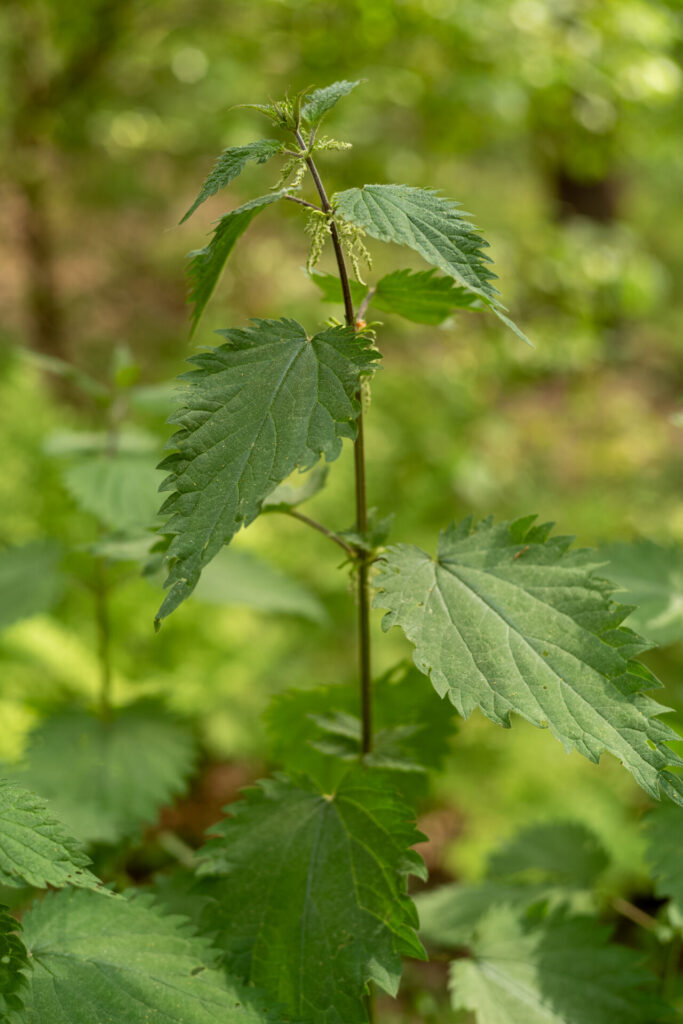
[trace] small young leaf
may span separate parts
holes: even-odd
[[[223,548],[204,571],[193,594],[193,599],[216,605],[241,605],[265,612],[299,616],[320,623],[326,618],[324,606],[307,588],[278,569],[247,551],[239,551],[232,548]]]
[[[450,738],[455,734],[455,710],[434,701],[428,681],[412,666],[403,664],[379,677],[373,684],[375,711],[374,758],[401,760],[401,769],[417,772],[440,767],[449,749]],[[350,686],[331,685],[307,690],[289,690],[277,695],[271,702],[265,716],[272,757],[288,770],[304,772],[324,784],[334,777],[335,767],[319,751],[331,721],[345,721],[349,726],[344,756],[352,749],[357,757],[361,749],[358,740],[361,732],[358,696]],[[337,777],[342,769],[337,764]],[[398,786],[402,780],[393,782]]]
[[[410,810],[392,795],[381,772],[378,778],[361,766],[347,772],[334,792],[323,793],[309,779],[280,777],[247,791],[245,800],[228,808],[233,816],[214,828],[217,837],[205,846],[202,874],[215,876],[210,889],[215,902],[206,909],[205,922],[233,970],[261,987],[299,1019],[315,1020],[317,1024],[365,1024],[367,1018],[364,996],[370,979],[392,995],[397,991],[401,970],[401,953],[422,958],[423,951],[414,931],[418,920],[406,890],[405,874],[420,872],[421,859],[409,848],[421,838],[412,825]]]
[[[185,918],[165,916],[144,895],[125,900],[108,900],[94,893],[64,891],[47,897],[24,916],[24,935],[33,966],[25,996],[26,1008],[12,1017],[12,1024],[231,1024],[274,1024],[282,1018],[265,1010],[255,991],[247,991],[213,966],[215,957],[207,943],[194,935]]]
[[[64,711],[53,715],[38,726],[30,737],[24,766],[16,778],[50,801],[50,806],[82,842],[112,843],[135,832],[143,825],[153,823],[161,807],[184,790],[195,763],[195,743],[184,727],[149,701],[116,711],[111,719],[103,720],[83,711]]]
[[[21,1010],[23,1006],[23,990],[27,987],[29,966],[28,952],[19,935],[22,926],[19,921],[9,914],[6,907],[0,903],[0,1020],[6,1021],[8,1012]]]
[[[579,822],[549,821],[526,827],[500,846],[489,858],[487,873],[489,878],[521,882],[544,883],[585,889],[589,889],[608,864],[608,856],[594,833]]]
[[[642,691],[660,685],[652,674],[633,658],[649,646],[630,630],[619,626],[630,609],[611,600],[614,587],[595,575],[595,554],[584,550],[568,552],[571,537],[549,538],[550,525],[533,527],[533,517],[495,526],[489,518],[474,528],[469,518],[441,533],[436,561],[416,546],[399,545],[388,549],[375,585],[380,589],[375,605],[388,609],[383,628],[399,625],[415,647],[415,662],[431,679],[440,696],[447,695],[464,718],[478,706],[491,721],[509,728],[512,711],[539,727],[548,727],[570,752],[574,748],[595,763],[604,750],[616,756],[650,795],[658,800],[661,790],[683,804],[683,790],[678,777],[666,769],[683,762],[666,744],[680,737],[657,717],[666,710]]]
[[[315,90],[303,105],[301,111],[302,119],[312,126],[319,124],[325,114],[335,106],[337,102],[361,84],[363,80],[353,81],[346,81],[342,80],[326,87]]]
[[[83,510],[96,517],[102,524],[119,533],[143,530],[153,524],[157,517],[158,505],[158,489],[163,477],[155,468],[154,463],[143,458],[130,456],[116,456],[90,459],[75,462],[67,467],[64,474],[64,482],[67,489]]]
[[[652,809],[645,818],[647,847],[646,855],[655,883],[655,892],[659,897],[672,899],[683,916],[683,812],[681,808],[669,805],[661,805]]]
[[[197,197],[180,222],[184,223],[202,203],[225,187],[241,173],[248,161],[252,160],[260,164],[264,163],[272,157],[282,151],[284,146],[281,141],[269,139],[261,139],[243,146],[227,148],[221,154],[211,172],[204,182]]]
[[[87,868],[91,861],[76,840],[69,836],[64,826],[48,810],[44,801],[33,793],[5,780],[0,780],[0,884],[19,888],[26,884],[38,888],[70,886],[96,888],[102,884]]]
[[[254,216],[267,206],[283,197],[287,191],[282,190],[249,201],[233,211],[220,218],[208,245],[201,249],[191,252],[188,273],[190,284],[190,300],[193,304],[191,334],[195,331],[204,310],[213,292],[228,257],[238,239],[246,230]]]
[[[394,313],[414,322],[423,324],[436,325],[441,323],[449,317],[455,309],[481,309],[485,308],[480,298],[466,288],[455,285],[453,277],[437,277],[434,270],[418,272],[407,270],[399,270],[383,277],[378,282],[370,304],[381,311]]]
[[[683,547],[674,545],[662,546],[646,539],[640,539],[629,543],[617,543],[605,545],[600,548],[600,553],[610,564],[605,570],[612,580],[627,591],[619,597],[636,606],[628,620],[629,625],[655,643],[661,645],[683,642]]]
[[[539,923],[530,922],[511,907],[496,907],[482,920],[470,950],[471,958],[457,960],[451,965],[450,985],[453,1008],[474,1011],[477,1024],[652,1024],[665,1019],[665,1009],[655,994],[652,977],[642,969],[640,954],[621,946],[608,943],[609,931],[590,918],[568,918],[561,910]]]
[[[529,341],[505,315],[496,290],[491,283],[496,275],[488,268],[491,261],[482,251],[488,244],[470,222],[469,217],[455,201],[440,196],[436,191],[400,185],[367,185],[362,188],[353,188],[334,195],[332,202],[336,214],[379,240],[408,246],[416,251],[429,263],[452,276],[459,285],[476,297],[524,340]]]
[[[166,586],[171,588],[160,609],[157,621],[171,613],[193,590],[204,567],[243,525],[247,525],[259,514],[263,500],[294,470],[310,468],[322,454],[330,462],[340,454],[343,437],[354,438],[359,407],[355,398],[362,377],[371,372],[378,357],[365,336],[345,327],[328,328],[309,340],[303,327],[294,320],[256,320],[251,328],[221,332],[228,343],[191,358],[198,369],[184,376],[188,383],[183,407],[170,419],[181,427],[169,443],[178,449],[160,464],[171,472],[161,488],[174,491],[160,511],[172,516],[162,532],[174,535],[167,554],[172,561]]]
[[[322,300],[326,302],[332,302],[343,305],[344,301],[340,279],[338,275],[323,273],[311,272],[309,275],[311,280],[323,293]],[[368,287],[352,278],[348,279],[354,306],[358,307],[367,294]]]
[[[61,554],[57,545],[50,541],[33,541],[21,546],[7,548],[0,552],[0,630],[13,622],[48,610],[56,604],[63,593],[65,582],[59,566]]]

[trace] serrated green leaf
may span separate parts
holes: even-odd
[[[13,622],[49,610],[58,602],[64,590],[65,580],[60,570],[61,554],[58,545],[51,541],[33,541],[21,546],[7,548],[0,552],[0,630]]]
[[[482,251],[488,244],[469,221],[469,216],[457,202],[443,197],[433,190],[391,184],[387,185],[366,185],[361,188],[353,188],[334,195],[332,203],[336,214],[379,240],[405,245],[417,251],[426,261],[454,278],[457,284],[473,295],[528,343],[528,339],[505,315],[496,290],[491,282],[497,276],[488,268],[491,261]]]
[[[310,272],[309,276],[311,280],[322,291],[322,301],[344,304],[344,298],[339,277],[335,274]],[[353,303],[356,308],[363,300],[368,293],[369,287],[350,277],[349,284]]]
[[[204,848],[202,873],[215,876],[211,890],[215,902],[207,908],[205,922],[233,970],[261,987],[298,1018],[314,1020],[319,1024],[365,1024],[368,1018],[364,1000],[367,982],[373,980],[383,989],[395,995],[401,974],[401,954],[424,956],[414,931],[418,918],[406,893],[405,874],[418,872],[422,861],[409,848],[421,838],[412,825],[410,810],[392,795],[381,772],[378,777],[358,766],[347,773],[332,793],[322,793],[309,779],[278,777],[246,792],[246,799],[228,808],[233,817],[215,827],[216,837]]]
[[[29,964],[28,952],[19,935],[22,926],[19,921],[10,915],[6,907],[0,903],[0,1019],[6,1020],[6,1014],[10,1011],[23,1009],[23,990],[27,988]]]
[[[117,532],[124,533],[143,530],[153,524],[157,517],[158,505],[158,490],[164,476],[155,468],[154,463],[142,458],[130,456],[104,457],[75,462],[67,467],[64,473],[64,484],[71,495],[83,510],[94,516],[104,525]]]
[[[592,831],[579,822],[559,821],[549,821],[525,827],[495,850],[488,861],[487,874],[489,878],[551,884],[588,889],[605,869],[609,861],[603,846]]]
[[[480,298],[465,288],[455,285],[453,277],[437,277],[434,270],[418,272],[399,270],[380,279],[369,304],[382,311],[394,313],[414,322],[432,325],[442,324],[456,309],[481,309],[485,308]]]
[[[33,793],[6,780],[0,780],[0,884],[17,887],[28,884],[37,888],[71,886],[97,888],[102,884],[88,869],[90,861],[77,840],[71,837],[64,826],[54,817],[44,800]]]
[[[569,552],[570,537],[549,538],[550,525],[534,527],[532,517],[497,525],[486,519],[474,527],[470,518],[441,533],[436,561],[417,547],[402,545],[388,548],[377,577],[377,606],[388,609],[383,628],[399,625],[415,647],[415,664],[430,677],[440,697],[447,695],[464,718],[478,706],[491,721],[507,727],[514,711],[538,727],[548,727],[568,751],[575,749],[595,763],[605,750],[615,755],[649,794],[658,800],[661,790],[678,802],[683,802],[679,778],[666,769],[683,761],[665,744],[680,737],[657,717],[666,710],[642,691],[660,685],[652,674],[633,658],[648,647],[635,633],[619,625],[630,609],[611,600],[614,587],[595,575],[595,554],[584,550]]]
[[[243,525],[248,525],[259,513],[263,501],[293,470],[310,468],[322,454],[329,462],[340,455],[343,437],[354,438],[359,407],[355,397],[363,376],[370,373],[378,356],[364,336],[347,327],[328,328],[309,340],[302,326],[294,320],[255,320],[251,328],[221,332],[228,343],[191,358],[198,369],[188,374],[183,407],[170,419],[181,426],[168,445],[178,449],[160,464],[171,472],[161,489],[174,491],[160,510],[171,517],[162,532],[174,535],[168,553],[172,565],[165,585],[171,588],[158,613],[157,621],[169,614],[192,592],[204,567]]]
[[[646,838],[646,858],[651,868],[655,884],[655,892],[659,897],[671,899],[675,903],[680,915],[683,915],[683,812],[681,808],[669,805],[661,805],[652,809],[645,818]]]
[[[375,718],[375,764],[386,758],[400,760],[404,769],[436,769],[442,764],[455,731],[455,711],[434,701],[428,682],[413,666],[400,665],[373,682]],[[325,737],[325,718],[342,715],[349,726],[343,757],[351,750],[359,754],[360,712],[358,696],[353,687],[333,685],[305,690],[290,690],[274,696],[265,716],[271,755],[285,769],[307,773],[325,786],[337,781],[345,769],[324,756],[319,746]],[[391,780],[404,792],[402,780]]]
[[[195,936],[185,918],[164,916],[147,897],[138,896],[128,900],[107,900],[96,894],[65,891],[47,896],[24,916],[24,934],[33,966],[25,999],[26,1009],[12,1017],[12,1024],[215,1024],[265,1024],[280,1019],[265,1010],[256,993],[245,990],[213,966],[215,957],[205,941]]]
[[[683,548],[675,545],[661,546],[645,538],[628,543],[617,543],[605,545],[600,548],[600,553],[609,563],[604,572],[627,592],[619,595],[625,601],[636,606],[627,621],[631,627],[659,645],[683,642]]]
[[[82,842],[112,843],[154,822],[160,808],[184,790],[195,763],[195,743],[187,729],[149,701],[120,709],[108,721],[79,710],[59,712],[42,722],[30,736],[24,764],[16,779],[49,800],[50,807]]]
[[[470,950],[471,958],[457,960],[451,965],[450,985],[453,1008],[474,1011],[477,1024],[652,1024],[663,1019],[664,1008],[654,993],[653,979],[641,966],[641,957],[634,951],[608,942],[609,931],[590,918],[569,918],[559,911],[540,923],[529,922],[510,907],[499,907],[491,911],[481,922]]]
[[[284,146],[280,140],[262,139],[242,146],[225,148],[203,184],[197,197],[179,223],[183,224],[202,203],[225,187],[241,173],[249,160],[262,164],[283,150]]]
[[[301,107],[301,118],[313,126],[318,124],[329,110],[333,108],[337,103],[341,99],[362,83],[363,80],[353,81],[341,80],[329,86],[315,90]]]
[[[193,334],[218,281],[228,257],[239,237],[245,232],[255,215],[267,206],[286,195],[286,190],[281,190],[249,201],[233,211],[220,218],[208,245],[189,254],[190,261],[188,272],[190,287],[190,301],[193,305],[191,317],[191,334]]]
[[[265,612],[300,616],[315,622],[323,622],[326,616],[325,609],[317,598],[304,586],[280,570],[249,552],[224,547],[204,571],[193,594],[194,599],[210,604],[226,605],[231,604],[241,605]]]
[[[325,485],[328,474],[328,467],[324,465],[316,465],[305,477],[304,483],[298,486],[291,483],[284,483],[276,487],[265,499],[262,504],[262,510],[278,511],[292,509],[309,500],[322,490]]]

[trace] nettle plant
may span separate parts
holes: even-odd
[[[683,763],[668,744],[679,737],[660,719],[664,709],[646,693],[661,684],[636,657],[650,646],[622,623],[632,609],[613,600],[614,587],[599,575],[605,560],[525,517],[506,523],[465,520],[442,531],[435,556],[408,544],[386,545],[390,522],[367,514],[363,417],[380,354],[370,308],[397,314],[421,324],[440,324],[457,310],[491,312],[519,335],[500,302],[482,237],[457,204],[434,191],[401,185],[367,185],[328,196],[316,164],[318,152],[346,146],[320,134],[322,118],[359,83],[343,82],[258,108],[284,136],[225,150],[184,219],[236,177],[249,161],[286,158],[277,187],[220,218],[208,245],[190,256],[194,331],[236,241],[259,211],[282,200],[301,206],[311,240],[310,275],[326,299],[343,304],[345,323],[329,321],[312,337],[293,319],[262,319],[220,332],[224,342],[191,358],[167,456],[161,552],[168,563],[167,594],[158,612],[157,625],[191,595],[212,558],[261,513],[284,513],[326,535],[342,552],[358,611],[357,686],[330,685],[280,694],[267,713],[272,755],[285,770],[247,790],[184,868],[142,891],[103,886],[83,849],[45,803],[40,788],[18,778],[0,784],[0,884],[55,889],[18,920],[3,911],[0,917],[0,1017],[16,1024],[132,1024],[136,1022],[364,1024],[375,1019],[375,991],[397,995],[404,957],[448,959],[450,1002],[459,1018],[486,1024],[649,1024],[669,1017],[683,916],[683,891],[677,858],[683,838],[683,782],[674,769]],[[653,801],[668,798],[648,815],[648,855],[663,911],[657,918],[621,901],[634,922],[646,929],[652,974],[641,952],[613,943],[601,919],[600,878],[609,860],[599,841],[583,825],[563,821],[528,827],[494,851],[482,883],[429,888],[410,899],[409,878],[426,879],[413,805],[447,750],[457,714],[465,720],[476,709],[506,729],[514,712],[596,763],[605,751],[617,757]],[[355,524],[342,531],[315,521],[299,510],[326,482],[319,462],[336,460],[346,439],[354,444]],[[372,590],[386,630],[397,626],[414,646],[414,661],[373,680],[370,643]],[[408,246],[428,262],[430,270],[398,270],[369,285],[360,280],[368,238]],[[329,241],[338,275],[314,273],[316,262]],[[109,751],[115,710],[107,703],[103,715]],[[302,486],[287,480],[296,471],[309,473]],[[115,772],[107,770],[107,785],[116,792]]]

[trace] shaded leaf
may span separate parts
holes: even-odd
[[[660,805],[649,811],[645,819],[646,831],[646,857],[652,871],[657,896],[670,899],[675,903],[679,912],[683,917],[683,812],[681,808],[669,805]]]
[[[351,81],[342,80],[326,87],[315,90],[301,107],[301,115],[303,119],[313,126],[318,124],[327,112],[335,106],[337,102],[361,84],[363,80]]]
[[[661,791],[683,803],[683,787],[667,766],[683,763],[666,744],[679,736],[658,718],[665,709],[642,691],[661,685],[643,665],[631,659],[649,646],[630,630],[619,626],[630,609],[611,600],[614,587],[595,575],[595,554],[584,550],[569,552],[570,537],[549,538],[549,525],[534,527],[533,517],[498,525],[486,519],[474,527],[470,518],[441,533],[436,561],[417,547],[402,545],[389,548],[375,583],[380,591],[375,605],[388,609],[383,628],[399,625],[415,647],[416,666],[429,675],[440,697],[447,695],[465,718],[478,706],[491,721],[507,727],[514,711],[538,727],[548,727],[569,752],[574,748],[595,763],[604,750],[615,755],[649,794],[658,799]]]
[[[224,547],[204,571],[193,594],[194,599],[210,604],[237,604],[265,612],[295,615],[317,622],[325,621],[325,610],[321,603],[308,589],[285,573],[249,552]]]
[[[94,516],[103,524],[113,530],[123,533],[142,530],[153,524],[157,517],[158,507],[158,488],[164,476],[155,469],[154,463],[142,458],[130,456],[114,456],[97,458],[74,462],[64,471],[64,483],[70,494],[83,510]]]
[[[323,1024],[364,1024],[368,1020],[364,997],[370,979],[392,994],[396,992],[401,974],[401,955],[424,956],[414,931],[418,920],[406,891],[405,874],[421,872],[422,862],[409,848],[422,837],[414,830],[409,809],[393,797],[382,774],[375,778],[366,768],[358,767],[346,773],[333,793],[323,793],[309,779],[278,777],[246,792],[246,799],[228,808],[233,816],[214,828],[217,836],[205,846],[202,873],[216,876],[211,889],[215,902],[206,910],[205,925],[213,933],[232,970],[260,986],[294,1015]]]
[[[255,992],[245,990],[213,966],[215,957],[205,941],[195,936],[184,918],[165,916],[143,895],[127,900],[108,900],[91,893],[65,891],[47,896],[24,916],[24,934],[33,965],[25,998],[26,1008],[11,1018],[13,1024],[179,1024],[264,1024],[280,1018],[265,1011]]]
[[[545,904],[551,896],[564,896],[543,885],[527,885],[497,881],[485,881],[471,884],[457,883],[442,885],[418,894],[415,899],[420,921],[420,935],[422,939],[434,946],[451,949],[469,946],[478,925],[493,907],[504,905],[518,910],[521,915],[534,905]]]
[[[19,888],[26,884],[38,888],[70,886],[96,888],[102,884],[88,869],[90,861],[78,842],[69,835],[66,829],[53,815],[42,798],[6,780],[0,780],[0,884]]]
[[[336,194],[332,201],[336,214],[379,240],[405,245],[417,251],[426,261],[454,278],[456,283],[476,297],[524,340],[529,341],[504,313],[497,291],[491,283],[495,276],[488,266],[492,260],[482,252],[488,244],[472,225],[459,203],[441,196],[433,190],[391,184],[387,185],[367,185]]]
[[[373,683],[375,722],[375,755],[401,760],[404,770],[409,763],[415,770],[436,769],[441,765],[448,751],[450,740],[455,731],[455,711],[434,701],[428,682],[413,666],[399,665]],[[287,769],[305,772],[327,786],[338,779],[345,769],[333,763],[320,750],[320,744],[325,738],[325,719],[335,715],[347,722],[346,745],[340,756],[346,756],[352,750],[359,754],[360,714],[358,693],[351,686],[332,686],[303,690],[287,690],[273,698],[265,716],[272,756]],[[391,780],[404,791],[401,780]]]
[[[407,270],[400,270],[387,275],[379,280],[370,304],[380,310],[394,313],[414,322],[432,325],[440,324],[450,316],[455,309],[484,309],[481,299],[466,288],[455,285],[453,277],[437,277],[434,270],[418,272]]]
[[[631,949],[608,943],[609,931],[590,918],[569,918],[559,911],[540,923],[531,923],[509,907],[496,907],[482,920],[470,950],[472,958],[456,960],[451,966],[450,985],[453,1008],[474,1011],[477,1024],[652,1024],[663,1019],[664,1008],[654,993],[653,979],[641,966],[641,957]]]
[[[220,218],[214,231],[212,239],[204,248],[191,252],[188,273],[190,284],[190,300],[193,304],[191,334],[195,331],[202,314],[214,290],[229,255],[238,239],[245,231],[256,214],[267,206],[283,197],[287,191],[281,190],[249,201],[238,208]]]
[[[630,543],[617,543],[605,545],[600,548],[600,553],[610,564],[604,571],[627,593],[618,595],[624,600],[636,606],[628,620],[629,625],[655,643],[662,645],[683,642],[683,548],[674,545],[662,546],[644,538]]]
[[[592,831],[579,822],[548,821],[525,827],[500,846],[491,856],[488,862],[487,874],[489,878],[543,883],[589,889],[608,865],[609,859],[600,842]]]
[[[79,710],[58,712],[43,722],[30,735],[24,766],[16,778],[50,801],[50,807],[82,842],[113,843],[155,820],[159,809],[184,790],[195,763],[195,744],[187,729],[151,702],[142,702],[116,712],[112,718],[105,720]]]
[[[33,541],[21,546],[7,548],[0,552],[0,630],[13,622],[49,610],[59,601],[64,590],[65,580],[60,569],[61,553],[58,546],[51,541]]]
[[[354,438],[359,407],[355,397],[363,375],[370,373],[378,356],[364,336],[344,327],[329,328],[309,339],[297,321],[284,320],[256,320],[251,328],[221,332],[228,343],[191,358],[198,369],[184,376],[187,383],[183,407],[170,419],[181,426],[169,444],[178,449],[160,464],[170,472],[161,489],[174,491],[160,510],[171,517],[162,532],[174,535],[168,550],[170,569],[165,585],[171,588],[158,613],[158,620],[169,614],[192,592],[204,567],[243,525],[248,525],[259,513],[263,501],[294,469],[310,469],[322,454],[329,461],[340,455],[343,437]]]
[[[284,146],[281,141],[269,139],[262,139],[242,146],[227,148],[222,152],[212,170],[204,182],[197,197],[181,220],[181,224],[185,222],[202,203],[225,187],[241,173],[249,160],[261,164],[283,150]]]
[[[12,1010],[21,1010],[23,1006],[22,992],[28,984],[28,972],[29,968],[28,953],[20,937],[21,924],[9,914],[6,907],[0,903],[0,1019],[7,1020],[5,1014]]]
[[[340,279],[336,274],[311,272],[309,276],[312,282],[322,291],[322,301],[337,303],[343,305],[344,301]],[[349,285],[354,307],[359,306],[367,294],[369,287],[349,277]]]

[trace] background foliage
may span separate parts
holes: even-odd
[[[81,797],[60,811],[74,834],[95,844],[98,873],[142,880],[187,852],[237,788],[279,759],[261,715],[272,697],[290,686],[330,687],[348,681],[355,620],[345,580],[326,544],[284,517],[264,515],[236,543],[231,565],[209,569],[188,605],[155,638],[150,627],[159,602],[160,578],[141,579],[137,562],[148,546],[145,529],[156,512],[157,454],[168,435],[169,380],[218,327],[242,327],[251,315],[296,317],[312,330],[321,322],[318,294],[301,270],[307,254],[292,210],[278,218],[264,213],[233,260],[191,344],[182,277],[185,252],[202,246],[216,216],[276,184],[273,170],[251,165],[220,200],[209,199],[184,228],[175,228],[220,148],[252,141],[262,128],[254,113],[233,105],[340,78],[369,80],[337,109],[334,136],[355,140],[351,154],[330,152],[324,172],[336,191],[376,180],[435,186],[479,212],[513,316],[535,343],[531,351],[491,318],[470,316],[437,327],[386,319],[383,362],[367,424],[371,502],[380,516],[397,506],[392,539],[426,545],[446,520],[495,510],[501,519],[534,510],[586,544],[606,544],[614,578],[647,605],[635,627],[664,646],[645,658],[666,683],[663,699],[683,720],[683,503],[680,495],[681,275],[681,12],[675,0],[421,0],[118,2],[66,4],[61,0],[7,0],[0,12],[2,175],[0,211],[0,417],[3,445],[0,605],[0,758],[14,765],[28,746],[35,789],[57,724],[67,732],[99,702],[103,682],[134,723],[144,723],[152,701],[163,701],[172,766],[165,761],[133,808],[110,805],[99,822],[87,819]],[[613,908],[620,899],[658,910],[646,870],[642,818],[649,802],[613,760],[593,767],[521,721],[506,733],[475,715],[459,733],[435,783],[421,788],[427,863],[434,873],[474,882],[486,875],[486,855],[521,822],[561,815],[595,829],[611,859],[600,886],[606,914],[627,938],[633,925]],[[311,509],[340,530],[351,525],[351,462],[348,450]],[[167,811],[142,842],[140,829],[191,774],[200,757],[191,799]],[[409,652],[396,630],[375,645],[378,672]],[[437,997],[422,993],[416,1012],[437,1013]],[[107,635],[102,636],[102,599],[110,590]],[[108,846],[114,834],[128,837],[123,854]],[[116,468],[97,458],[114,443]],[[637,557],[620,545],[638,537]],[[266,580],[254,588],[254,565]]]

